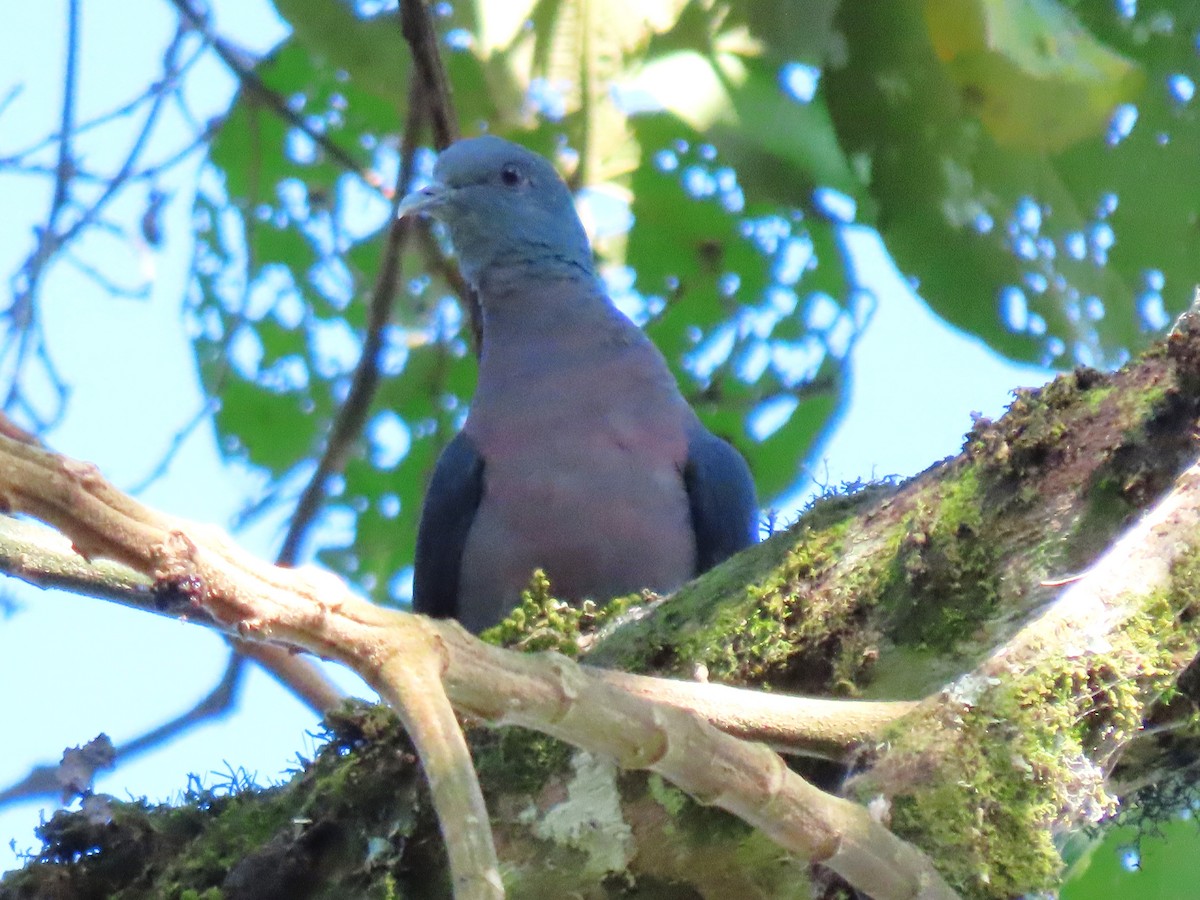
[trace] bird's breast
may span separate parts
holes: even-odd
[[[694,575],[696,552],[682,472],[687,454],[685,427],[690,412],[671,383],[671,391],[613,392],[615,379],[594,381],[564,395],[561,384],[529,382],[520,396],[473,406],[467,428],[485,460],[483,496],[465,546],[460,580],[461,608],[478,614],[481,621],[463,623],[469,628],[483,628],[499,620],[516,604],[535,567],[547,571],[554,594],[568,600],[605,599],[647,588],[662,592],[671,591]]]

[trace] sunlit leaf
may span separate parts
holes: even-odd
[[[1137,64],[1106,46],[1085,29],[1068,9],[1054,0],[924,0],[924,13],[935,52],[960,90],[967,107],[982,120],[991,137],[1001,146],[1023,149],[1061,150],[1084,138],[1103,133],[1114,107],[1133,98],[1143,85],[1143,74]]]
[[[293,39],[305,48],[308,54],[345,73],[359,91],[368,91],[391,104],[394,109],[401,109],[408,97],[409,54],[399,35],[399,24],[394,11],[368,18],[356,16],[351,4],[336,0],[271,0],[277,11],[293,27]]]
[[[1108,120],[1096,120],[1094,100],[1074,97],[1082,112],[1061,134],[1077,134],[1071,146],[1053,153],[1037,142],[1010,144],[981,122],[976,104],[931,47],[924,8],[909,0],[843,7],[841,22],[850,54],[847,65],[827,72],[824,81],[843,146],[869,176],[881,234],[900,267],[915,276],[918,292],[940,315],[1014,358],[1061,365],[1115,365],[1187,305],[1200,271],[1200,235],[1194,227],[1200,205],[1200,172],[1187,160],[1200,135],[1192,105],[1169,97],[1174,78],[1194,81],[1198,72],[1192,39],[1200,12],[1190,5],[1168,15],[1140,4],[1135,19],[1124,18],[1112,4],[1096,0],[1073,7],[1078,18],[1056,18],[1039,5],[1024,13],[1022,39],[1035,42],[1044,29],[1060,26],[1067,32],[1054,38],[1070,49],[1063,67],[1045,76],[1070,98],[1066,80],[1082,78],[1083,90],[1111,97],[1101,85],[1119,83],[1122,92],[1139,79],[1111,74],[1131,70],[1123,63],[1090,83],[1083,75],[1098,58],[1132,60],[1145,75],[1134,103],[1121,105]],[[1009,108],[1034,122],[1057,101],[1039,101],[1042,110]],[[1078,137],[1083,121],[1092,122],[1090,136]]]

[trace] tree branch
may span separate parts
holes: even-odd
[[[902,801],[903,832],[917,838],[938,833],[951,880],[993,897],[1055,884],[1061,866],[1053,835],[1097,822],[1115,813],[1117,804],[1107,777],[1157,705],[1174,693],[1179,679],[1197,656],[1200,630],[1200,460],[1178,477],[1173,488],[1082,575],[1071,580],[1052,602],[979,665],[927,699],[890,731],[888,748],[873,767],[851,780],[850,789],[862,795]],[[1015,877],[990,864],[994,835],[1019,835],[1027,869]],[[947,810],[964,810],[960,822],[948,821]],[[969,822],[973,835],[957,833]]]
[[[368,309],[367,324],[361,354],[346,397],[331,426],[325,449],[312,476],[302,492],[277,557],[278,565],[294,565],[298,559],[303,540],[324,503],[328,481],[332,475],[343,469],[352,447],[361,434],[380,383],[380,356],[384,346],[384,332],[389,321],[401,273],[400,259],[411,232],[411,220],[398,218],[396,211],[412,175],[413,160],[421,118],[421,103],[413,102],[421,91],[416,78],[410,80],[410,111],[404,132],[390,218],[382,260]]]
[[[0,571],[40,588],[56,588],[79,594],[97,597],[146,612],[184,619],[213,627],[217,623],[202,610],[186,604],[181,609],[171,596],[157,592],[151,579],[126,566],[104,559],[84,560],[60,532],[0,514]],[[344,696],[312,661],[282,648],[259,642],[247,642],[225,633],[231,652],[225,671],[214,688],[192,708],[116,748],[114,762],[122,761],[163,743],[198,724],[225,713],[236,701],[244,673],[244,658],[255,660],[316,713],[324,713],[342,702]],[[55,776],[57,765],[36,766],[26,777],[0,791],[0,804],[60,793],[61,787]]]
[[[192,6],[190,0],[168,0],[179,13],[182,21],[203,36],[241,84],[243,88],[264,101],[275,113],[304,134],[349,172],[355,174],[371,189],[378,190],[380,186],[377,178],[359,165],[352,155],[327,135],[314,129],[298,114],[289,107],[285,99],[267,86],[234,46],[210,29],[207,19]]]
[[[458,138],[458,122],[454,107],[452,92],[440,54],[439,43],[427,0],[415,0],[401,4],[401,22],[402,32],[412,51],[413,63],[417,77],[413,80],[424,85],[424,98],[436,148],[443,149]]]
[[[842,761],[864,744],[879,741],[890,726],[919,705],[914,701],[872,701],[823,699],[771,693],[722,685],[643,676],[614,670],[585,666],[591,676],[629,693],[699,715],[715,727],[735,737],[769,744],[779,752]],[[151,580],[126,566],[103,559],[84,560],[60,532],[0,514],[0,571],[39,587],[55,587],[150,612],[217,628],[217,622],[188,604],[171,603],[169,597],[155,597]],[[285,658],[307,662],[284,649],[260,642],[233,639],[238,650],[254,658],[279,654]],[[308,703],[316,712],[331,709],[343,696],[332,688],[315,687],[309,691]]]
[[[64,87],[60,129],[59,150],[54,187],[47,227],[50,232],[55,232],[58,217],[67,202],[74,164],[71,142],[74,130],[74,112],[77,78],[77,64],[79,40],[79,0],[69,0],[67,16],[67,54],[64,78]]]
[[[496,875],[487,859],[492,836],[474,801],[474,773],[457,769],[460,750],[442,743],[445,734],[429,727],[431,719],[445,723],[445,716],[425,709],[444,690],[455,708],[492,723],[526,725],[616,760],[620,766],[655,770],[703,802],[719,805],[760,829],[784,848],[830,867],[856,887],[879,899],[955,897],[922,853],[875,822],[864,808],[816,789],[792,772],[771,749],[726,735],[690,713],[634,696],[556,654],[525,656],[483,644],[457,625],[376,607],[357,597],[333,576],[311,569],[279,569],[254,560],[217,531],[154,512],[113,488],[94,467],[47,452],[34,445],[5,437],[0,438],[0,503],[10,511],[28,513],[67,533],[82,555],[116,559],[153,579],[156,591],[181,598],[242,638],[296,646],[349,665],[400,710],[424,764],[443,777],[431,784],[435,805],[450,851],[455,885],[472,887],[460,896],[495,896]]]

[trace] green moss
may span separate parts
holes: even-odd
[[[548,778],[568,768],[574,749],[571,745],[533,731],[520,728],[507,728],[495,730],[483,730],[472,733],[472,753],[481,782],[491,791],[506,795],[531,793],[540,789]]]
[[[96,821],[83,814],[59,811],[43,829],[44,850],[23,870],[5,875],[0,893],[12,898],[58,896],[112,898],[116,900],[217,900],[224,895],[386,898],[423,867],[442,872],[444,865],[428,861],[430,843],[409,840],[417,831],[421,780],[410,743],[393,716],[364,704],[351,704],[329,717],[330,740],[286,787],[257,788],[240,772],[211,789],[188,791],[175,806],[110,801],[111,822]],[[425,895],[439,891],[422,875]],[[328,884],[336,894],[321,893],[318,884]]]
[[[872,667],[879,654],[879,634],[869,617],[886,580],[886,565],[899,541],[899,532],[887,526],[893,515],[885,510],[874,530],[863,531],[861,519],[865,509],[886,509],[886,499],[896,492],[890,483],[852,484],[849,491],[822,496],[808,508],[794,527],[742,552],[684,588],[648,616],[608,633],[588,653],[588,662],[633,671],[653,671],[692,677],[698,670],[723,683],[764,684],[794,692],[855,695],[870,681]]]
[[[895,484],[893,480],[886,479],[877,481],[865,482],[859,481],[843,483],[839,488],[827,491],[809,502],[801,513],[803,525],[811,531],[823,531],[834,526],[843,525],[856,518],[864,509],[895,493]]]
[[[881,791],[891,796],[892,830],[933,852],[950,882],[967,897],[1002,898],[1057,887],[1063,866],[1055,847],[1056,830],[1110,814],[1115,804],[1105,789],[1106,752],[1127,742],[1140,729],[1150,707],[1170,695],[1182,660],[1190,658],[1200,637],[1200,554],[1192,549],[1174,566],[1169,589],[1144,599],[1119,632],[1109,635],[1104,652],[1064,654],[1038,668],[991,680],[966,675],[952,686],[947,699],[953,721],[903,721],[890,737],[892,748],[874,772],[858,781],[857,790],[865,801]],[[945,704],[940,711],[921,715],[945,715]]]
[[[1113,537],[1119,530],[1137,511],[1126,498],[1123,486],[1109,466],[1097,471],[1087,491],[1086,504],[1067,537],[1064,553],[1064,565],[1070,570],[1083,568],[1098,556],[1111,542]]]
[[[512,649],[529,652],[556,651],[573,658],[579,655],[582,637],[595,632],[639,602],[644,602],[646,597],[638,594],[613,599],[602,605],[587,599],[577,606],[555,598],[548,578],[542,569],[534,570],[529,587],[522,594],[522,602],[504,620],[480,635],[484,641]]]
[[[805,524],[790,535],[791,546],[765,579],[740,588],[741,602],[729,602],[703,627],[684,634],[674,650],[680,667],[704,666],[712,678],[723,681],[816,685],[841,693],[853,692],[870,658],[869,631],[859,628],[861,596],[844,584],[834,590],[825,582],[832,567],[841,559],[852,518],[845,518],[817,533]]]
[[[953,650],[993,613],[998,597],[997,545],[987,532],[977,467],[967,465],[957,477],[945,480],[940,495],[921,505],[908,521],[907,529],[891,567],[889,582],[881,598],[889,613],[889,635],[899,644],[939,650]]]
[[[1111,397],[1116,391],[1116,387],[1110,384],[1106,384],[1087,391],[1083,394],[1083,399],[1087,406],[1090,412],[1094,413],[1100,409],[1101,405]]]
[[[1077,405],[1081,395],[1087,397],[1086,403],[1100,405],[1104,398],[1103,375],[1089,369],[1079,369],[1072,373],[1061,375],[1042,388],[1017,390],[1005,416],[997,423],[980,417],[968,434],[964,448],[970,458],[983,468],[987,484],[999,488],[994,499],[1009,503],[1033,502],[1035,495],[1022,495],[1020,485],[1044,467],[1048,461],[1062,450],[1064,436],[1070,428],[1068,412]]]
[[[704,896],[735,897],[749,896],[778,898],[782,900],[800,900],[813,896],[808,877],[808,866],[799,860],[789,860],[770,839],[741,820],[715,807],[702,804],[654,774],[639,776],[630,774],[629,779],[635,796],[641,793],[639,779],[646,778],[645,793],[662,808],[669,821],[663,832],[684,846],[706,849],[691,855],[686,864],[690,870],[711,869],[699,880],[711,886],[713,892]],[[668,843],[661,848],[642,845],[640,852],[668,860],[673,853]],[[734,880],[727,880],[722,871],[737,875]],[[689,889],[685,896],[697,896]]]

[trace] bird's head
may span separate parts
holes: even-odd
[[[433,171],[434,182],[405,196],[398,209],[401,216],[421,211],[445,223],[465,277],[476,285],[491,268],[529,266],[593,273],[593,259],[588,239],[577,214],[570,192],[549,161],[521,146],[494,136],[488,135],[458,141],[440,153]]]

